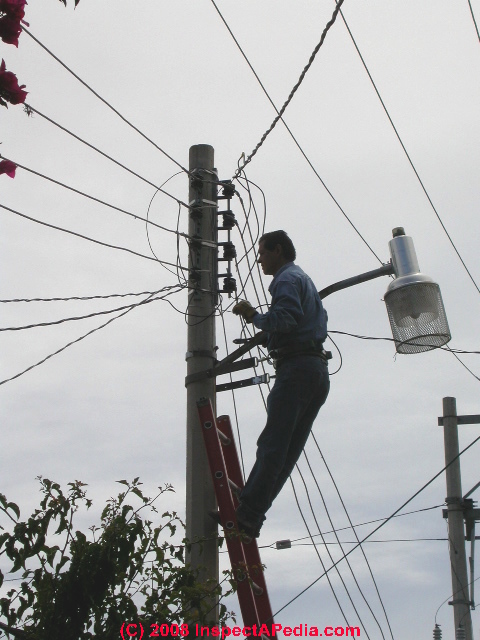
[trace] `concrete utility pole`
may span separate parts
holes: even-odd
[[[458,423],[455,397],[444,397],[443,402],[443,420],[445,452],[446,475],[447,498],[446,496],[449,537],[449,542],[453,597],[450,603],[454,608],[454,616],[455,630],[459,628],[460,624],[464,627],[466,640],[473,640],[465,546],[464,519],[464,504],[462,493],[458,435]]]
[[[209,145],[195,145],[190,148],[189,161],[189,202],[190,206],[189,223],[189,244],[189,292],[187,318],[188,328],[187,377],[212,367],[215,359],[215,313],[217,282],[217,180],[214,168],[214,149]],[[208,541],[193,545],[186,559],[194,568],[202,567],[201,581],[211,578],[218,584],[218,548],[217,544],[218,526],[208,514],[209,510],[216,510],[216,501],[202,434],[196,403],[202,397],[209,397],[215,410],[215,378],[206,378],[187,384],[187,449],[186,472],[186,535],[191,543],[204,538]],[[216,607],[211,614],[214,624],[218,615]]]

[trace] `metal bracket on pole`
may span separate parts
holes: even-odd
[[[213,378],[220,375],[258,366],[258,358],[252,357],[240,361],[236,363],[224,363],[224,361],[217,364],[212,368],[191,374],[186,376],[185,381],[185,386],[198,381],[209,378]]]
[[[266,374],[242,380],[227,383],[216,385],[216,391],[218,392],[241,388],[249,386],[265,383],[269,384],[270,376],[267,372]]]

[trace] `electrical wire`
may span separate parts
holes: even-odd
[[[480,294],[480,288],[473,277],[445,226],[430,196],[427,191],[425,186],[405,146],[385,104],[369,70],[361,53],[350,29],[341,10],[340,14],[356,50],[380,102],[411,167],[428,201],[454,250],[475,287]],[[337,8],[341,4],[336,0]]]
[[[106,247],[124,251],[143,258],[166,265],[177,267],[174,263],[163,261],[161,261],[154,257],[148,256],[127,248],[114,245],[92,238],[76,232],[36,219],[4,205],[0,203],[0,207],[13,213],[21,217],[41,225],[75,236]],[[188,269],[184,267],[178,267],[184,270],[188,272]]]
[[[351,554],[354,551],[387,523],[407,505],[412,501],[431,484],[444,473],[446,469],[458,459],[462,455],[480,440],[480,436],[478,436],[426,483],[407,500],[386,519],[365,537],[355,546],[336,562],[335,565],[341,562],[346,556]],[[300,597],[320,580],[326,574],[321,574],[294,597],[273,614],[274,618],[282,611]],[[326,571],[328,572],[333,568],[334,564]]]
[[[66,322],[82,320],[101,315],[106,315],[127,309],[129,309],[133,306],[131,305],[126,305],[112,309],[95,312],[80,316],[64,318],[58,320],[39,323],[22,326],[8,327],[0,327],[0,332],[11,331],[16,331],[62,324]],[[164,288],[160,291],[170,290],[176,288],[178,291],[171,291],[172,294],[184,289],[185,287],[181,285],[172,285],[174,286]],[[163,299],[162,297],[158,298],[152,298],[152,297],[142,304],[146,304]]]
[[[366,630],[365,625],[354,603],[351,595],[342,576],[338,566],[336,568],[336,572],[343,585],[357,617],[358,621],[369,638],[369,634]],[[300,468],[297,462],[296,468],[303,483],[310,509],[318,531],[320,532],[320,528],[310,497],[307,485]],[[378,626],[383,639],[386,640],[380,625],[362,591],[359,585],[352,568],[349,562],[347,561],[348,566],[358,589],[374,618]],[[328,509],[320,491],[323,504],[328,518],[332,526],[333,526]],[[333,557],[327,545],[325,544],[325,548],[332,563],[334,562]],[[314,540],[307,526],[310,537],[311,543],[316,547]],[[297,502],[297,506],[299,506],[298,500],[294,489],[295,498]],[[322,534],[320,533],[323,543],[326,543],[326,542]],[[290,479],[293,487],[293,481],[291,477]],[[322,563],[323,570],[325,570],[325,568]],[[304,454],[306,458],[305,451]],[[318,488],[318,483],[316,483]]]
[[[376,519],[369,521],[360,523],[340,528],[338,528],[323,532],[324,535],[326,535],[337,532],[353,529],[370,524],[378,522],[383,522],[388,518],[386,517],[382,518]],[[407,512],[395,515],[394,518],[397,518],[422,512],[440,508],[445,506],[445,502],[440,505],[437,505],[430,507]],[[310,539],[307,535],[306,537],[302,537],[291,540],[292,544],[300,541]],[[259,546],[259,548],[272,548],[277,542],[273,542],[272,544]],[[314,537],[321,534],[314,534],[313,538]]]
[[[65,345],[24,370],[6,379],[0,381],[0,385],[2,385],[12,381],[20,377],[35,368],[43,364],[48,360],[62,352],[71,346],[77,343],[96,332],[104,328],[116,320],[122,317],[131,311],[148,302],[151,297],[161,292],[161,288],[144,300],[134,304],[118,315],[99,326],[91,330]],[[171,294],[170,292],[166,292],[165,297]]]
[[[354,534],[357,542],[360,546],[361,551],[368,569],[380,603],[392,638],[393,639],[393,634],[387,612],[370,564],[366,554],[361,544],[343,499],[337,484],[329,467],[322,451],[321,450],[314,433],[312,430],[311,434],[317,448],[319,454],[323,462],[332,482],[340,501],[346,516]],[[326,504],[316,479],[305,452],[304,453],[309,467],[323,501],[326,510]],[[371,609],[362,592],[361,593],[369,609]],[[333,528],[333,523],[329,517],[330,524]],[[374,617],[378,625],[379,624],[376,617]],[[336,538],[339,541],[337,534],[335,533]],[[341,546],[342,552],[343,554],[343,549]],[[348,560],[346,560],[349,566]]]
[[[147,141],[181,169],[185,173],[189,174],[188,170],[184,167],[165,151],[128,120],[115,108],[101,96],[61,60],[22,25],[22,29],[28,35],[41,47],[83,85],[129,126],[143,137]]]
[[[289,477],[298,509],[305,526],[309,534],[316,553],[324,572],[327,577],[327,581],[337,604],[347,626],[350,626],[348,620],[339,600],[334,587],[326,570],[325,565],[313,541],[312,535],[300,505],[293,480]],[[349,596],[350,597],[348,590],[342,578],[340,573],[337,568],[337,573]],[[330,559],[333,563],[333,560],[329,552]],[[358,617],[358,613],[355,608],[355,612]],[[365,631],[368,639],[369,637],[368,633]],[[349,598],[353,606],[353,601]]]
[[[376,623],[384,640],[385,638],[382,628],[365,595],[359,584],[349,560],[346,557],[346,562],[356,586],[365,603]],[[304,456],[320,496],[328,519],[331,527],[334,528],[333,522],[321,489],[307,455],[304,450]],[[335,534],[336,540],[340,547],[341,553],[344,554],[342,543],[336,533]],[[318,529],[320,532],[320,527],[315,517],[312,505],[309,498],[308,499]],[[344,504],[336,484],[333,480],[333,476],[330,476],[337,490],[338,494],[343,505]],[[306,484],[298,466],[297,467],[306,490],[307,490]],[[324,537],[322,534],[322,542],[326,543]],[[393,640],[393,635],[389,624],[390,632]],[[332,562],[333,562],[333,557],[329,554]],[[383,604],[381,597],[379,601]],[[365,560],[366,558],[365,553],[363,552]],[[312,538],[312,543],[315,544],[315,543]],[[385,608],[383,609],[386,616]],[[362,625],[364,624],[359,620]],[[375,580],[373,580],[375,585]],[[388,624],[388,616],[387,619]]]
[[[14,303],[23,302],[27,303],[32,302],[47,302],[70,301],[85,301],[99,299],[106,299],[120,297],[124,297],[146,295],[154,295],[157,292],[145,291],[143,292],[130,293],[87,296],[80,296],[45,298],[28,298],[6,299],[0,300],[0,303]]]
[[[282,122],[293,141],[323,187],[336,206],[356,233],[374,256],[378,260],[381,265],[383,262],[373,249],[347,214],[326,184],[313,164],[306,154],[299,142],[283,118],[280,118]],[[216,4],[214,0],[211,1],[213,5],[236,45],[255,77],[261,88],[277,114],[280,113],[273,100],[261,80],[232,31]]]
[[[188,209],[190,205],[188,205],[171,194],[161,189],[156,185],[150,181],[99,149],[93,145],[47,116],[27,103],[25,107],[31,112],[35,113],[74,138],[125,170],[149,185],[159,190],[167,196]]]
[[[477,36],[480,43],[480,34],[475,17],[471,3],[471,2],[472,1],[468,0],[470,11],[474,25],[476,30]]]
[[[0,158],[4,158],[5,160],[9,160],[15,164],[17,168],[20,168],[26,171],[64,188],[96,202],[134,218],[145,222],[164,231],[189,238],[188,234],[178,232],[148,220],[137,214],[128,211],[97,198],[68,185],[36,171],[0,154]]]
[[[281,118],[301,84],[306,74],[310,68],[319,50],[324,42],[328,32],[335,22],[344,0],[336,0],[336,6],[331,18],[325,27],[323,31],[319,42],[312,53],[308,62],[304,68],[297,82],[291,91],[287,99],[281,108],[279,112],[268,129],[263,135],[259,142],[251,153],[245,160],[242,166],[238,168],[234,176],[235,179],[256,154],[268,136]]]

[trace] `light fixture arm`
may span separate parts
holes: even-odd
[[[395,274],[392,261],[388,263],[379,268],[338,282],[330,285],[319,292],[320,298],[323,299],[332,293],[382,276]]]

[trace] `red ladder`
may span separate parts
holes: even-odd
[[[210,400],[206,398],[202,398],[197,402],[197,406],[213,481],[220,517],[225,533],[225,538],[233,572],[237,585],[237,590],[244,626],[249,626],[267,624],[271,631],[274,621],[256,539],[252,539],[247,542],[238,532],[235,509],[238,504],[236,492],[232,491],[232,483],[241,490],[244,486],[230,420],[228,416],[222,416],[215,418]]]

